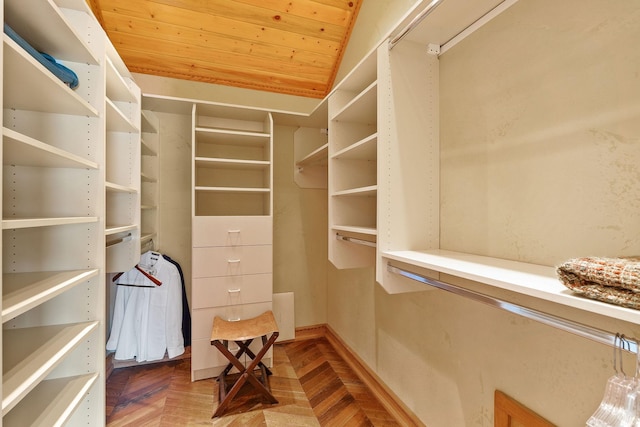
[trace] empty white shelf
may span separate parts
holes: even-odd
[[[124,79],[117,71],[111,60],[107,57],[106,76],[106,93],[108,98],[113,101],[124,102],[129,102],[133,103],[137,102],[136,96]]]
[[[225,193],[223,192],[232,193],[269,193],[271,189],[267,188],[231,187],[214,187],[196,186],[195,189],[196,191],[211,192],[216,192]]]
[[[113,103],[110,99],[106,99],[106,107],[107,127],[107,131],[116,132],[122,132],[133,133],[138,131],[138,129],[134,123],[128,118],[125,115],[116,104]]]
[[[110,182],[106,182],[105,187],[108,192],[113,192],[130,193],[134,194],[137,193],[137,189],[133,187],[118,184]]]
[[[137,225],[133,224],[134,225],[130,224],[126,225],[107,225],[105,229],[105,235],[107,236],[125,232],[132,231],[137,229]]]
[[[3,219],[2,224],[2,229],[10,229],[29,228],[50,226],[75,224],[92,223],[99,221],[97,217],[88,216],[86,217],[64,217],[42,218],[19,218]]]
[[[227,169],[268,169],[270,165],[270,161],[252,160],[246,160],[222,158],[195,157],[195,163],[197,167],[203,167]]]
[[[3,382],[2,415],[6,415],[18,402],[34,388],[84,339],[99,325],[98,321],[79,323],[3,330]]]
[[[366,124],[375,124],[377,121],[377,81],[374,81],[339,111],[330,120],[342,122],[350,122]]]
[[[377,229],[374,227],[355,226],[351,225],[333,225],[331,228],[335,231],[341,231],[350,233],[354,233],[367,235],[376,236],[377,234]]]
[[[3,323],[49,300],[71,288],[88,280],[98,274],[98,269],[89,270],[57,271],[3,274],[2,319]]]
[[[39,427],[58,427],[64,425],[92,386],[97,381],[98,373],[47,380],[43,381],[37,386],[3,418],[3,427],[20,427],[24,426]]]
[[[17,132],[11,129],[3,128],[3,164],[46,167],[57,168],[77,168],[98,169],[98,164],[66,151],[50,145]]]
[[[377,132],[339,151],[332,156],[332,158],[337,159],[360,160],[368,160],[375,161],[377,158]]]
[[[297,162],[296,166],[300,167],[309,166],[319,163],[326,162],[328,155],[328,143],[318,148],[307,155]]]
[[[338,191],[337,191],[332,194],[332,196],[338,196],[336,197],[345,196],[353,196],[372,197],[377,195],[377,185],[368,186]]]

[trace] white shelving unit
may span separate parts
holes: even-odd
[[[270,112],[231,106],[199,103],[193,105],[193,148],[192,249],[192,380],[215,377],[227,365],[221,355],[210,343],[211,326],[214,316],[235,320],[256,316],[272,308],[272,277],[273,253],[272,244],[273,204],[272,197],[273,175],[273,121]],[[264,362],[269,364],[272,356],[268,354]]]
[[[3,192],[2,243],[2,426],[103,425],[105,418],[105,276],[108,264],[131,265],[125,245],[115,245],[107,249],[107,240],[124,232],[133,236],[132,246],[137,244],[139,220],[128,213],[139,209],[139,156],[128,144],[139,148],[139,116],[140,94],[86,3],[81,0],[2,0],[3,20],[36,49],[50,54],[77,74],[80,84],[74,91],[63,83],[5,34],[3,38],[2,145]],[[109,228],[107,222],[117,225]]]
[[[158,237],[158,187],[159,167],[158,163],[159,135],[159,121],[156,115],[151,111],[143,109],[142,114],[141,163],[141,247],[143,252],[147,249],[155,249]]]
[[[338,268],[351,268],[375,265],[375,243],[377,239],[377,208],[378,200],[377,189],[378,179],[377,175],[378,149],[377,144],[378,122],[378,88],[375,51],[362,61],[338,86],[330,96],[328,102],[329,126],[328,166],[329,220],[329,260]],[[364,245],[360,244],[361,240],[369,244]]]
[[[141,160],[141,114],[140,110],[141,100],[140,90],[131,77],[123,62],[121,61],[112,45],[108,41],[105,61],[106,85],[105,109],[106,113],[106,228],[105,233],[107,242],[106,259],[107,272],[121,272],[130,270],[138,261],[140,252]]]

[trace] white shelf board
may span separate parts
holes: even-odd
[[[143,232],[140,240],[142,245],[149,241],[153,239],[157,236],[157,233],[153,232]]]
[[[99,375],[96,373],[77,376],[65,377],[43,381],[26,396],[3,418],[3,427],[20,427],[25,426],[40,427],[63,426],[68,420],[97,379]]]
[[[120,132],[133,133],[138,132],[138,129],[124,114],[110,99],[106,99],[106,111],[107,131],[112,132]]]
[[[141,205],[141,210],[152,210],[157,209],[157,206],[153,205]]]
[[[326,161],[328,157],[328,142],[310,153],[297,162],[296,161],[296,166],[301,167],[307,166],[311,166]]]
[[[331,118],[332,121],[361,123],[366,124],[373,124],[377,122],[377,81],[375,81],[366,88],[349,102]]]
[[[197,191],[208,192],[231,193],[269,193],[271,189],[267,188],[260,188],[238,187],[216,187],[196,186],[195,189]]]
[[[97,275],[100,270],[94,269],[88,270],[57,271],[3,274],[2,301],[2,322],[4,323],[33,308],[49,300],[71,288]]]
[[[377,236],[377,229],[374,227],[368,227],[348,225],[332,225],[331,228],[335,231],[341,231],[351,233],[356,233],[366,235]]]
[[[335,197],[346,196],[372,197],[377,195],[377,185],[368,186],[338,191],[336,191],[331,195]]]
[[[235,169],[267,169],[271,166],[269,161],[253,160],[246,160],[222,158],[195,157],[195,163],[197,167],[206,168]]]
[[[57,168],[65,168],[98,169],[98,164],[66,151],[19,133],[11,129],[3,128],[3,164],[10,165],[35,166]]]
[[[117,72],[116,68],[111,60],[107,57],[106,64],[106,95],[110,100],[120,102],[127,102],[134,103],[138,101],[135,93],[131,89],[123,77]]]
[[[149,133],[158,133],[158,120],[152,112],[143,110],[141,112],[141,122],[142,132]]]
[[[111,182],[105,182],[105,185],[106,191],[110,192],[114,192],[127,193],[134,194],[138,192],[136,188],[129,186],[122,185]]]
[[[158,181],[158,179],[149,175],[145,173],[141,173],[141,181],[145,182],[154,183]]]
[[[99,321],[70,324],[45,326],[28,328],[10,329],[3,329],[3,352],[2,415],[4,416],[34,388],[83,340],[94,330],[98,328]]]
[[[270,140],[270,133],[242,131],[236,130],[220,129],[200,127],[196,127],[195,132],[197,141],[199,142],[228,145],[265,146]]]
[[[113,235],[115,234],[122,233],[135,230],[139,227],[138,226],[134,224],[120,225],[110,225],[108,224],[105,229],[105,236]]]
[[[96,65],[100,63],[98,57],[94,55],[86,41],[86,37],[77,33],[73,27],[55,5],[54,1],[26,0],[4,0],[4,14],[5,22],[11,26],[13,30],[30,43],[36,50],[45,52],[54,57],[62,60]]]
[[[145,156],[157,156],[157,151],[142,138],[141,141],[141,155]]]
[[[593,300],[577,296],[562,284],[558,278],[554,267],[534,264],[444,250],[430,250],[426,251],[386,251],[381,254],[382,258],[399,261],[411,265],[432,270],[537,298],[637,324],[640,324],[640,311]]]
[[[85,100],[56,77],[4,33],[4,96],[3,105],[5,109],[10,108],[21,110],[29,110],[43,112],[98,117],[98,111]]]
[[[94,223],[98,221],[98,217],[89,216],[84,217],[63,217],[41,218],[19,218],[3,219],[2,224],[2,229],[8,229],[33,228],[38,227],[52,226],[76,224],[89,223]]]
[[[332,159],[364,160],[377,160],[377,132],[376,132],[337,152],[332,157]]]

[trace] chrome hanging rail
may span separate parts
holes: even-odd
[[[399,42],[418,25],[423,20],[437,8],[444,0],[432,0],[427,7],[420,12],[402,31],[389,42],[389,50],[393,49],[394,46]]]
[[[372,247],[376,248],[376,243],[374,242],[369,241],[352,237],[345,236],[338,234],[336,234],[336,239],[349,242],[363,245]]]
[[[475,301],[484,303],[493,307],[537,321],[542,323],[609,346],[617,346],[619,335],[615,334],[537,310],[506,301],[484,294],[447,283],[399,268],[388,263],[387,268],[388,271],[433,287],[453,293],[470,299]],[[632,353],[638,354],[638,344],[637,340],[625,337],[625,341],[628,341],[628,348],[624,348]]]

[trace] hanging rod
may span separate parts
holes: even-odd
[[[376,248],[376,243],[365,240],[352,237],[345,236],[338,234],[336,234],[336,239],[349,242],[367,246]]]
[[[420,12],[402,31],[389,42],[389,51],[416,27],[423,20],[435,10],[444,0],[432,0],[427,7]]]
[[[619,338],[614,334],[589,326],[534,309],[526,307],[454,285],[447,283],[399,268],[388,263],[387,266],[388,271],[433,287],[453,293],[470,299],[475,301],[484,303],[493,307],[537,321],[542,323],[609,346],[615,346],[619,344]],[[624,349],[638,355],[638,344],[637,340],[625,337],[629,347]]]
[[[123,242],[132,240],[132,235],[133,234],[129,233],[127,235],[121,238],[119,238],[106,242],[106,247],[112,246]]]

